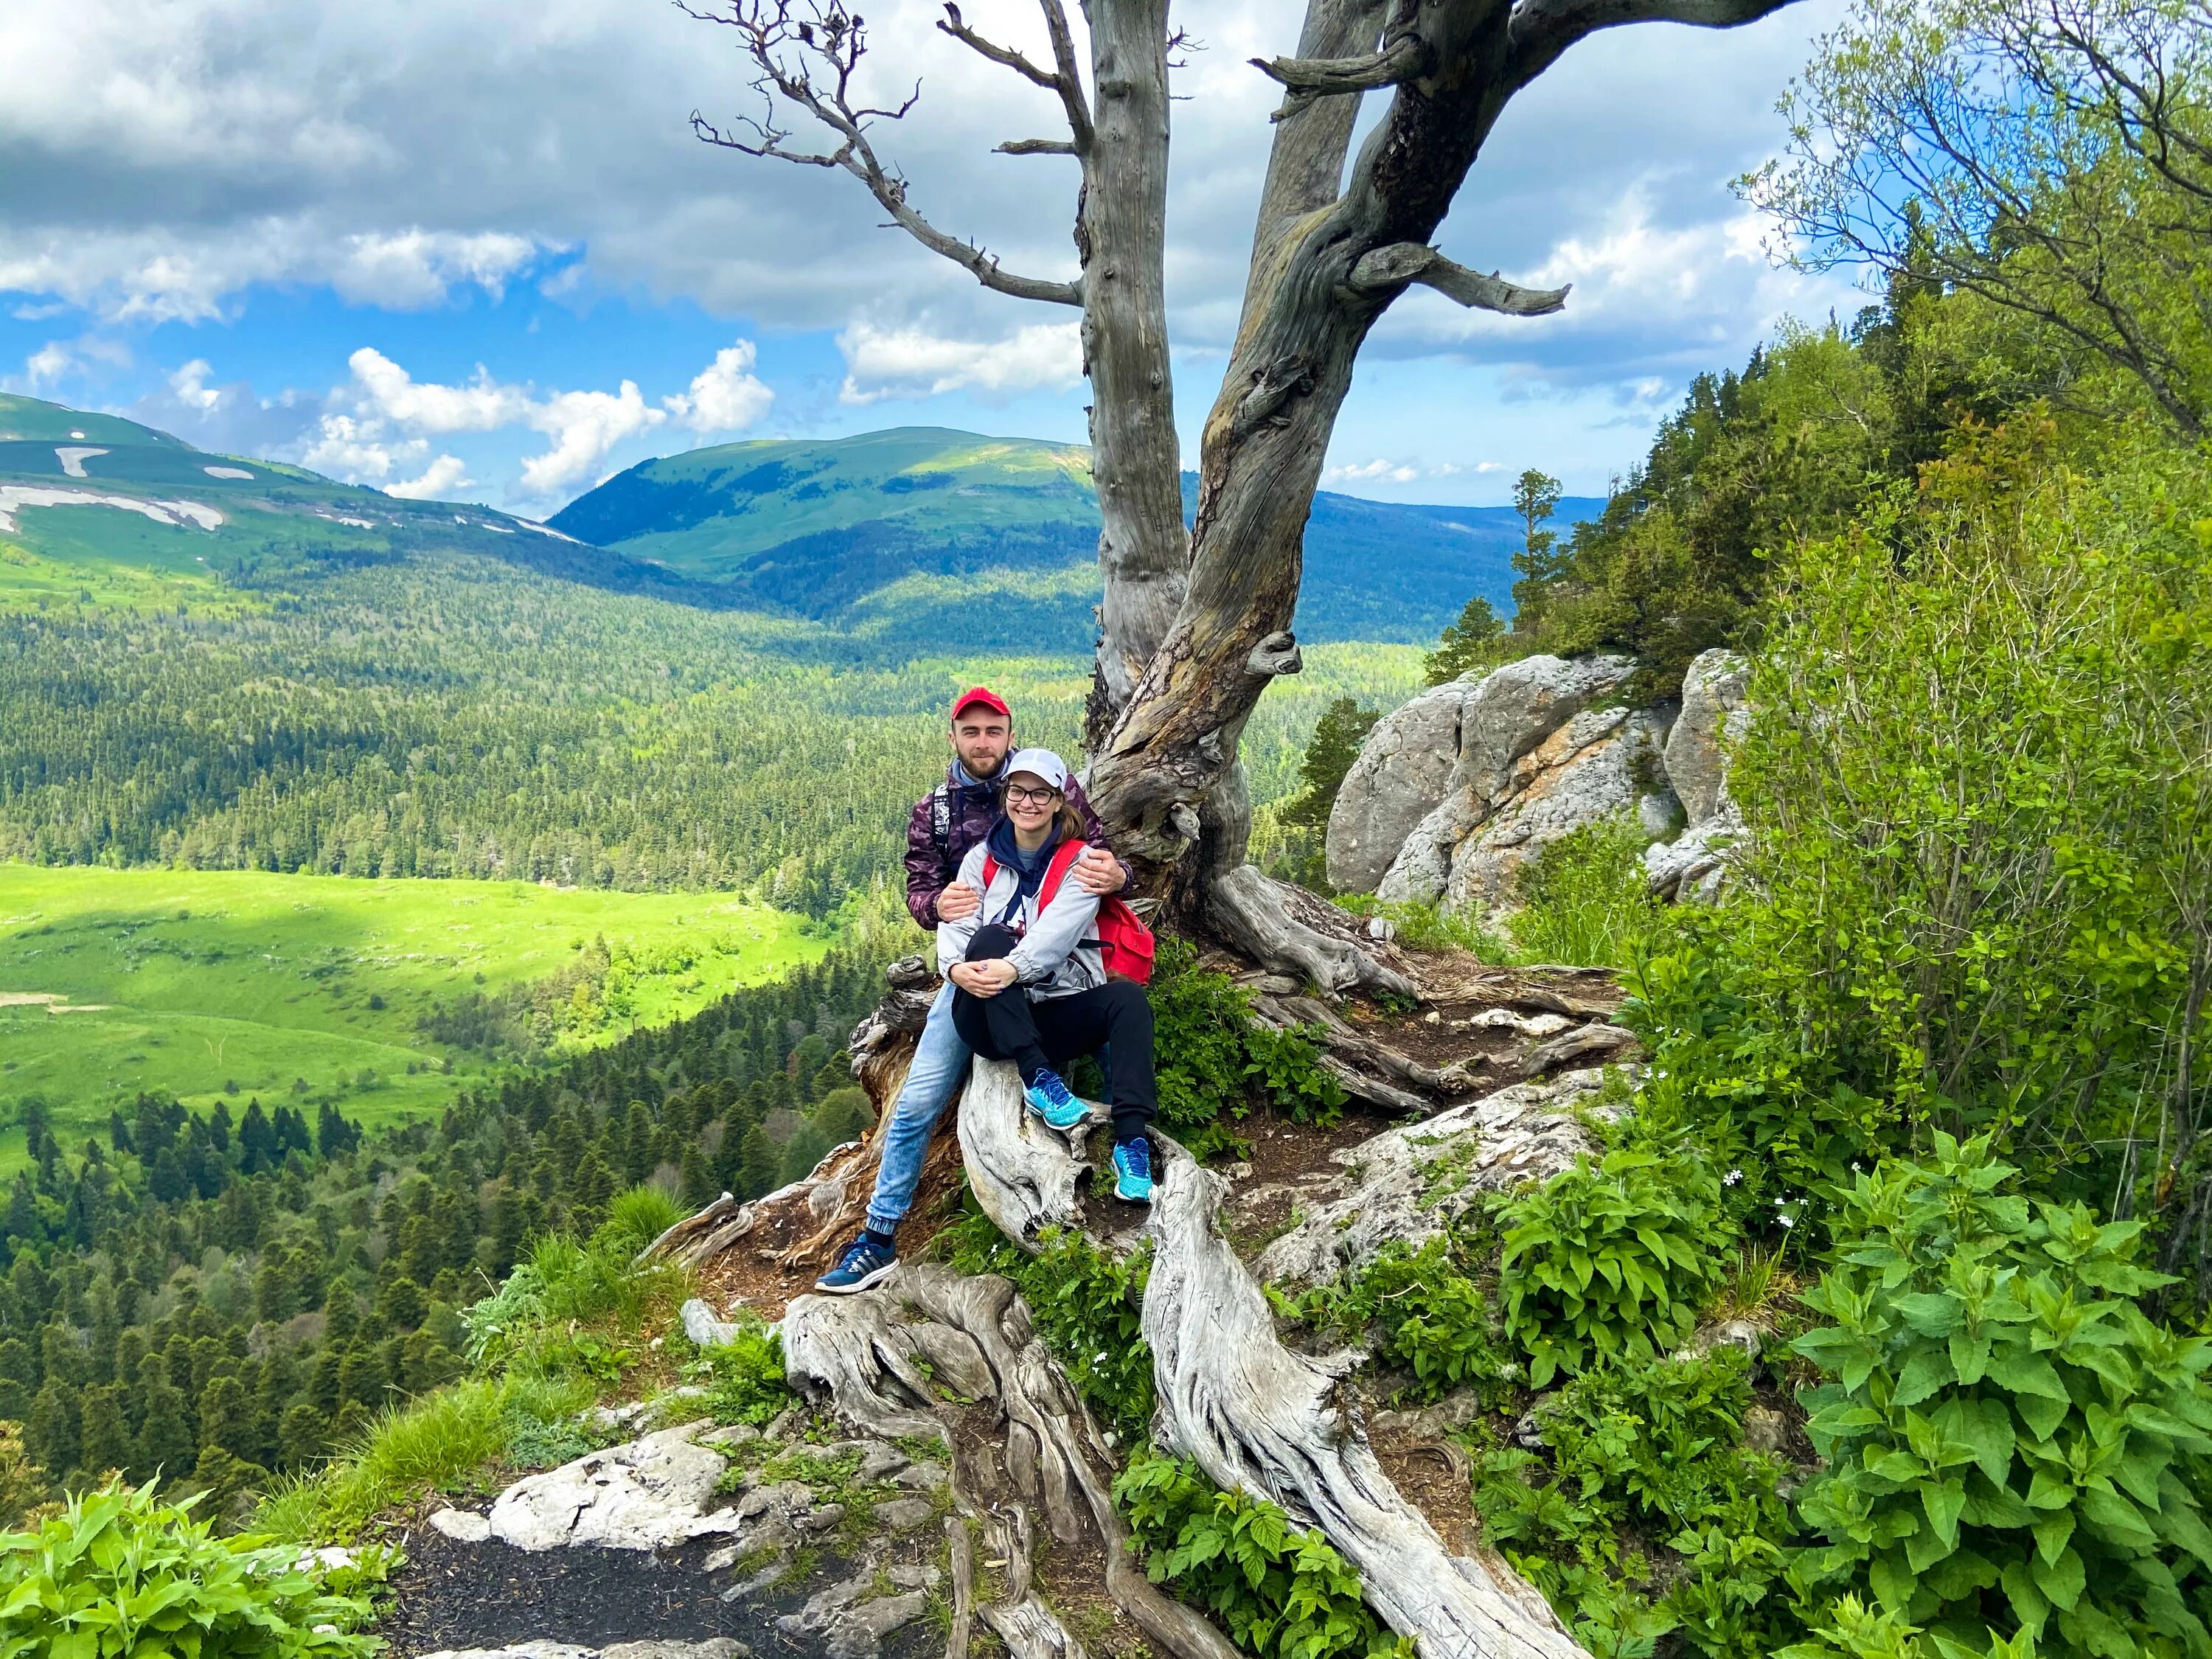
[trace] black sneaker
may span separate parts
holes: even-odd
[[[815,1289],[829,1294],[848,1294],[860,1291],[881,1281],[899,1266],[899,1258],[894,1249],[878,1244],[864,1235],[848,1249],[836,1267],[817,1280]]]

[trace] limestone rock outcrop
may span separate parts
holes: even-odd
[[[1752,716],[1747,701],[1749,665],[1736,653],[1715,649],[1698,655],[1686,672],[1680,712],[1668,738],[1664,757],[1667,773],[1687,817],[1687,827],[1670,843],[1652,845],[1644,854],[1647,880],[1655,895],[1680,902],[1712,902],[1724,879],[1727,849],[1742,837],[1746,825],[1727,787],[1728,748],[1747,731]]]
[[[1735,653],[1714,650],[1692,665],[1683,701],[1636,709],[1617,695],[1635,670],[1631,658],[1534,656],[1425,691],[1376,723],[1347,776],[1331,815],[1326,842],[1328,878],[1341,891],[1372,891],[1385,902],[1434,903],[1453,913],[1492,913],[1512,907],[1520,873],[1556,841],[1595,821],[1632,817],[1652,844],[1646,856],[1653,890],[1668,897],[1711,896],[1727,848],[1742,827],[1725,790],[1726,746],[1744,729],[1747,666]],[[1672,848],[1663,841],[1686,823],[1688,829]]]
[[[735,1529],[738,1517],[726,1508],[708,1514],[728,1461],[693,1440],[708,1424],[703,1421],[658,1431],[520,1480],[501,1495],[489,1511],[489,1535],[512,1547],[531,1552],[582,1545],[636,1550],[659,1549],[687,1540]]]

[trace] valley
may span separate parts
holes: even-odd
[[[251,1097],[311,1109],[327,1100],[369,1130],[435,1112],[520,1060],[571,1052],[687,1017],[738,987],[770,981],[823,956],[830,942],[794,916],[735,895],[564,890],[522,882],[378,880],[237,872],[0,866],[0,1174],[23,1162],[25,1115],[36,1108],[67,1145],[78,1146],[143,1091],[167,1091],[201,1112],[227,1103],[234,1118]],[[513,1011],[499,1034],[465,1017],[487,1003]]]

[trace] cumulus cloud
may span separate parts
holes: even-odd
[[[996,342],[944,337],[919,326],[885,328],[859,320],[840,332],[837,343],[848,367],[839,398],[847,404],[864,404],[886,398],[925,397],[961,389],[994,395],[1071,386],[1081,378],[1082,354],[1079,324],[1030,325]]]
[[[76,366],[76,357],[61,342],[49,342],[27,356],[24,369],[24,381],[33,392],[50,386]]]
[[[532,407],[526,423],[552,439],[545,453],[526,459],[522,471],[522,495],[528,499],[549,501],[586,480],[592,481],[601,462],[616,445],[667,420],[666,411],[647,405],[635,382],[624,380],[615,394],[600,392],[564,392]]]
[[[199,357],[188,362],[172,374],[168,380],[172,392],[181,404],[204,413],[215,411],[226,400],[224,389],[209,386],[206,382],[213,369],[208,360]]]
[[[698,434],[743,431],[766,415],[775,398],[772,390],[751,373],[757,354],[751,341],[741,341],[718,352],[713,362],[693,379],[688,391],[661,400],[671,416]]]
[[[740,429],[757,421],[771,405],[773,392],[750,373],[757,352],[753,342],[743,341],[720,350],[683,392],[649,404],[636,382],[624,378],[612,392],[592,389],[540,391],[534,384],[502,382],[481,365],[467,382],[448,384],[416,380],[404,366],[373,347],[362,347],[349,356],[350,380],[331,393],[327,407],[298,448],[302,464],[351,482],[379,485],[393,495],[429,498],[473,483],[464,460],[442,451],[433,457],[434,440],[514,429],[538,433],[547,441],[542,452],[525,458],[512,496],[520,503],[545,506],[598,479],[607,457],[617,447],[674,420],[699,433]],[[178,377],[196,371],[204,378],[206,365],[195,362]],[[397,477],[419,465],[418,477]]]
[[[448,496],[456,490],[471,486],[476,482],[466,475],[466,466],[459,459],[449,454],[440,454],[416,479],[396,482],[384,486],[386,494],[404,499],[437,499]]]

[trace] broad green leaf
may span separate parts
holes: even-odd
[[[2039,1554],[2032,1565],[2031,1570],[2036,1586],[2055,1607],[2069,1612],[2075,1607],[2085,1586],[2085,1567],[2079,1554],[2069,1547],[2063,1550],[2056,1563],[2045,1562]]]

